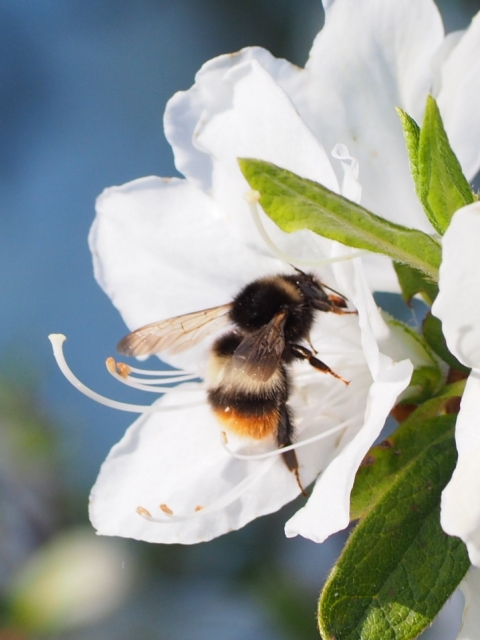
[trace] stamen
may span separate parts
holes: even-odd
[[[117,366],[118,371],[119,375],[123,378],[127,378],[130,375],[131,371],[130,367],[127,364],[123,363],[118,363]]]
[[[173,515],[173,511],[164,503],[159,505],[161,510],[166,514],[170,516]]]
[[[118,381],[133,388],[147,392],[157,393],[184,392],[189,390],[182,387],[154,386],[154,384],[160,382],[165,384],[169,382],[178,384],[180,382],[186,381],[194,377],[188,376],[186,379],[172,379],[166,378],[162,380],[146,380],[132,377],[126,372],[130,370],[129,366],[123,363],[116,363],[113,357],[109,357],[106,361],[106,366],[109,373]]]
[[[204,405],[205,401],[199,401],[177,405],[167,406],[130,404],[112,400],[95,392],[83,384],[73,373],[67,365],[63,352],[63,344],[66,338],[63,334],[50,334],[49,339],[52,345],[54,356],[60,369],[69,382],[83,394],[101,404],[118,410],[136,413],[154,413],[175,410],[180,410],[188,407],[192,407]]]
[[[198,380],[201,376],[197,373],[198,374],[187,374],[182,377],[182,376],[173,377],[169,378],[158,378],[146,379],[133,376],[129,376],[130,380],[138,382],[145,386],[152,386],[160,384],[177,384],[183,382],[194,380]]]
[[[153,370],[137,368],[130,366],[131,372],[146,376],[162,376],[181,377],[188,376],[195,377],[199,375],[192,371],[180,370]]]
[[[194,512],[189,515],[168,515],[168,519],[149,518],[149,521],[158,524],[168,524],[173,522],[177,522],[189,520],[223,510],[244,494],[250,487],[261,479],[261,477],[267,473],[276,461],[275,459],[271,459],[267,463],[259,465],[257,471],[252,473],[243,480],[224,495],[208,506],[196,506]],[[143,507],[139,507],[136,511],[141,515],[145,515]],[[140,513],[139,509],[143,510]]]
[[[328,265],[334,263],[352,259],[364,255],[366,251],[360,251],[352,252],[348,255],[318,260],[307,260],[290,256],[282,251],[273,241],[268,234],[261,220],[259,211],[258,202],[260,195],[258,191],[250,191],[245,196],[247,201],[256,227],[260,235],[270,250],[282,261],[295,266],[304,266],[308,267]]]
[[[140,506],[136,508],[136,511],[140,516],[145,517],[150,519],[152,517],[150,512],[148,510],[141,506]]]
[[[307,445],[327,437],[345,428],[353,421],[357,418],[362,416],[364,414],[357,414],[357,415],[332,428],[305,440],[294,443],[288,446],[279,448],[272,451],[261,454],[240,454],[233,451],[222,441],[223,448],[231,455],[235,458],[243,460],[260,460],[269,458],[280,455],[288,451],[296,449]]]

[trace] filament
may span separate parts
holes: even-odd
[[[49,339],[52,345],[55,359],[60,369],[69,382],[78,390],[83,394],[101,404],[118,410],[136,413],[154,413],[173,410],[180,410],[186,407],[193,407],[203,405],[205,401],[198,401],[190,403],[184,403],[177,405],[168,406],[150,405],[139,405],[120,402],[110,399],[95,392],[82,383],[73,373],[66,362],[63,351],[63,344],[66,338],[63,334],[50,334]]]
[[[285,447],[278,448],[272,451],[260,454],[239,454],[230,449],[225,441],[225,439],[222,435],[221,441],[223,448],[231,455],[235,458],[243,460],[260,460],[277,456],[289,451],[308,445],[325,438],[347,427],[350,423],[363,415],[364,414],[357,414],[357,415],[319,434]]]
[[[347,256],[342,256],[313,260],[309,260],[290,256],[282,251],[273,241],[268,234],[261,220],[259,212],[258,201],[260,194],[256,191],[251,191],[246,194],[246,199],[249,205],[250,211],[256,227],[260,235],[270,250],[282,261],[292,265],[309,267],[329,265],[334,263],[352,259],[364,255],[365,251],[352,252]]]
[[[194,372],[189,372],[184,370],[180,371],[172,370],[153,370],[137,368],[133,367],[129,365],[130,371],[136,373],[146,376],[174,376],[176,380],[176,378],[183,378],[189,376],[193,378],[197,377]]]
[[[186,392],[190,391],[181,386],[176,387],[166,386],[153,386],[159,382],[164,383],[175,383],[192,380],[193,379],[198,378],[198,375],[189,375],[183,378],[169,378],[153,380],[144,380],[139,378],[135,378],[129,375],[123,375],[117,372],[117,366],[120,370],[121,362],[118,366],[113,358],[107,358],[106,363],[106,367],[109,373],[118,381],[133,388],[147,392],[159,393],[182,392]]]

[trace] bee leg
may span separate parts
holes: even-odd
[[[312,302],[312,306],[317,310],[327,312],[331,312],[340,315],[347,315],[352,314],[356,315],[359,313],[355,310],[346,310],[344,307],[346,306],[345,301],[340,298],[337,298],[337,296],[328,296],[328,301],[316,300]],[[341,304],[338,302],[341,301]]]
[[[311,342],[310,338],[309,337],[307,341],[310,347],[312,352],[316,355],[318,352],[314,347]]]
[[[294,432],[294,429],[288,409],[284,404],[280,411],[280,416],[277,433],[277,443],[280,448],[291,445]],[[299,473],[297,456],[294,449],[281,453],[287,468],[294,473],[297,483],[304,498],[308,495],[301,483]]]
[[[327,297],[331,304],[332,304],[336,307],[345,308],[347,307],[347,301],[342,297],[338,295],[332,294],[328,294]]]
[[[315,356],[314,357],[313,353],[306,348],[300,345],[294,344],[289,344],[288,348],[291,354],[295,357],[299,359],[307,360],[311,366],[320,371],[324,373],[327,373],[340,380],[345,384],[348,385],[349,381],[345,380],[344,378],[337,374],[327,365]]]

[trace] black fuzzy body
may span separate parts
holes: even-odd
[[[292,275],[281,275],[255,280],[243,288],[234,299],[229,313],[234,329],[220,337],[213,344],[210,361],[212,375],[207,376],[209,402],[220,421],[237,434],[260,439],[272,435],[280,448],[292,444],[294,436],[294,429],[291,411],[288,406],[290,387],[288,365],[296,359],[308,359],[314,367],[318,361],[321,369],[330,371],[327,366],[316,359],[310,351],[298,343],[308,340],[317,310],[333,311],[346,305],[341,297],[333,301],[313,275],[298,272]],[[281,319],[281,334],[284,346],[277,360],[278,364],[273,374],[267,380],[250,376],[240,368],[233,366],[236,351],[244,340],[249,345],[252,338],[265,331],[269,323],[276,322]],[[298,464],[294,450],[282,454],[287,467],[296,474],[298,481]],[[262,362],[259,356],[259,369]]]

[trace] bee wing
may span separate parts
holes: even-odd
[[[151,355],[159,352],[178,353],[189,349],[215,331],[230,323],[228,313],[231,307],[231,303],[171,318],[146,325],[127,335],[117,345],[118,352],[124,355],[133,356]]]
[[[285,342],[283,328],[287,314],[283,312],[278,314],[265,326],[243,340],[234,352],[233,359],[233,366],[249,376],[253,379],[263,382],[268,381],[275,372],[281,360],[285,346]]]

